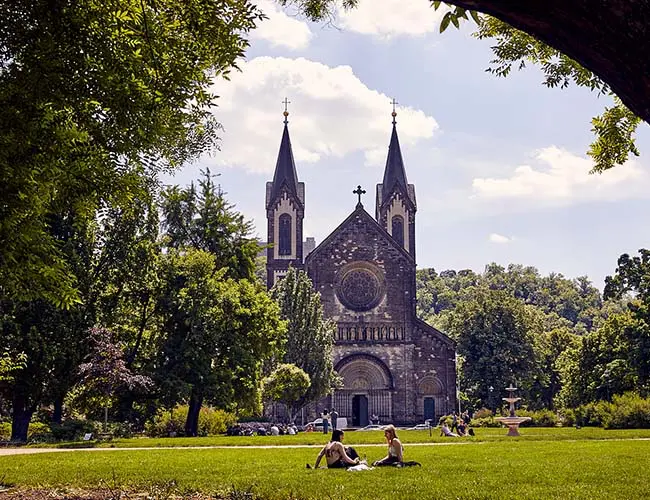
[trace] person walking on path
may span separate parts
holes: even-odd
[[[321,416],[322,420],[323,428],[323,432],[324,434],[328,434],[329,428],[329,417],[328,410],[326,409],[325,408]]]
[[[330,415],[331,415],[332,429],[336,431],[337,427],[338,413],[335,408],[332,408]]]

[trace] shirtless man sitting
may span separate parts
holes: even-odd
[[[318,454],[314,468],[318,468],[321,460],[325,456],[328,468],[347,468],[359,464],[359,457],[355,450],[351,447],[345,448],[342,443],[344,432],[338,429],[333,431],[331,439]],[[308,468],[312,468],[311,467],[308,463]]]

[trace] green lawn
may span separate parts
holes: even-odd
[[[32,445],[32,447],[136,447],[150,448],[155,447],[220,446],[313,445],[323,445],[330,437],[321,433],[300,433],[293,436],[254,436],[248,437],[232,436],[224,436],[189,438],[147,438],[117,439],[101,442],[84,442]],[[587,440],[645,438],[650,439],[650,429],[616,430],[605,430],[601,428],[583,428],[579,430],[572,428],[520,428],[523,440]],[[428,431],[398,431],[399,436],[406,442],[448,442],[453,439],[439,436],[439,429],[432,429],[430,437]],[[383,431],[371,431],[367,432],[349,431],[345,433],[346,444],[376,444],[383,443]],[[506,436],[507,428],[477,428],[475,438],[462,438],[462,441],[478,442],[487,441],[509,441],[513,439]]]
[[[414,442],[429,439],[427,432],[403,432],[402,437],[406,447],[406,459],[422,462],[423,468],[385,469],[354,473],[338,470],[307,470],[304,464],[315,461],[316,448],[230,449],[166,449],[81,451],[0,457],[0,481],[22,488],[37,487],[71,487],[94,488],[108,485],[112,488],[150,491],[153,485],[176,484],[175,492],[198,491],[209,493],[230,489],[251,490],[266,499],[311,498],[353,499],[498,498],[583,498],[632,499],[650,498],[650,482],[647,477],[650,460],[650,440],[628,440],[635,437],[650,437],[649,431],[600,431],[596,429],[525,429],[521,438],[504,438],[505,429],[481,430],[475,440],[445,440],[451,446],[408,446]],[[314,436],[267,437],[264,443],[301,444]],[[377,433],[350,433],[345,434],[350,443],[377,441],[382,437]],[[361,445],[356,449],[370,461],[382,456],[384,449]],[[223,444],[227,438],[218,438],[210,444]]]

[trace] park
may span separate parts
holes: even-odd
[[[3,473],[3,488],[18,484],[24,490],[49,490],[60,495],[87,492],[81,498],[114,498],[117,491],[146,493],[151,498],[168,498],[200,493],[206,498],[306,499],[313,498],[371,499],[398,496],[406,499],[427,498],[647,498],[649,488],[645,475],[650,437],[649,430],[611,431],[589,428],[526,428],[520,438],[508,438],[502,428],[477,429],[476,437],[464,442],[446,440],[435,433],[430,437],[428,431],[400,431],[407,458],[422,462],[422,467],[354,472],[342,470],[307,470],[304,463],[312,462],[320,446],[327,438],[321,434],[254,438],[236,437],[119,440],[96,448],[28,455],[0,456]],[[380,432],[357,433],[348,432],[349,439],[364,456],[378,458],[382,453]],[[10,489],[0,497],[12,498]]]
[[[650,259],[646,205],[650,199],[650,88],[647,58],[650,7],[639,0],[615,0],[595,7],[591,1],[424,0],[18,0],[0,5],[0,498],[62,499],[181,498],[239,500],[421,498],[650,498]]]

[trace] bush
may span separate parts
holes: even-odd
[[[604,406],[602,402],[600,403],[589,403],[585,405],[582,405],[574,409],[575,425],[580,426],[593,426],[598,427],[602,426],[604,414],[603,412]]]
[[[184,427],[188,412],[188,405],[179,405],[171,411],[165,410],[161,410],[154,416],[153,420],[145,424],[145,432],[148,436],[155,437],[180,436],[184,436]],[[222,410],[217,410],[207,407],[201,409],[199,416],[198,435],[205,436],[221,434],[225,433],[227,428],[235,424],[237,420],[234,415]]]
[[[517,411],[515,415],[522,417],[529,417],[532,419],[521,424],[522,426],[543,427],[555,427],[558,423],[558,418],[555,412],[548,410],[543,410],[531,411],[522,409]]]
[[[80,419],[66,419],[61,424],[53,423],[50,425],[53,438],[58,441],[74,441],[81,440],[86,433],[96,433],[96,425],[91,421]]]
[[[613,397],[612,403],[601,403],[603,417],[602,422],[603,426],[608,429],[650,428],[650,399],[645,399],[634,393],[625,393],[625,394]]]
[[[28,431],[28,442],[45,442],[50,441],[53,439],[49,425],[41,422],[31,422]],[[8,441],[11,437],[11,422],[0,422],[0,441]]]
[[[500,427],[501,423],[495,420],[493,416],[486,416],[488,417],[475,418],[471,419],[470,426],[473,427]]]
[[[481,419],[491,417],[495,416],[494,415],[494,414],[490,409],[484,408],[482,408],[478,410],[473,414],[473,418],[477,419]]]

